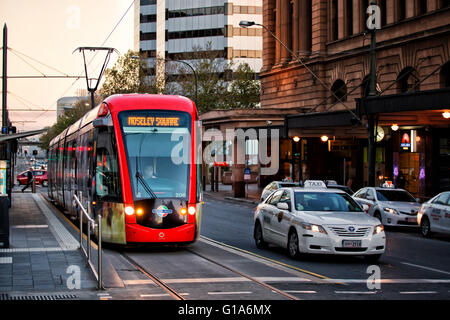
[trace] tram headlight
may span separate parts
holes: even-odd
[[[184,216],[185,215],[189,212],[188,211],[186,208],[182,208],[181,207],[180,214]]]
[[[189,206],[188,211],[188,212],[190,215],[194,215],[196,212],[196,208],[193,206]]]
[[[135,212],[134,208],[131,206],[126,206],[125,209],[125,214],[130,216],[134,214]]]
[[[144,210],[142,208],[138,208],[136,211],[136,213],[139,217],[140,216],[144,214]]]

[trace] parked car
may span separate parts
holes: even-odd
[[[418,226],[417,221],[417,216],[420,206],[417,199],[416,199],[407,191],[403,189],[378,187],[364,187],[357,191],[352,197],[358,202],[369,206],[367,213],[373,216],[382,222],[383,226]]]
[[[341,185],[337,184],[337,182],[333,180],[332,180],[325,181],[325,182],[328,188],[333,188],[345,191],[347,193],[350,195],[353,195],[354,193],[354,191],[347,186],[343,185]]]
[[[417,223],[419,224],[422,235],[426,237],[430,237],[434,233],[445,233],[450,234],[450,191],[440,193],[428,201],[422,204],[422,205],[417,216]]]
[[[35,183],[44,186],[44,187],[48,185],[47,171],[45,170],[35,170],[33,171],[33,175],[35,178]],[[17,176],[17,181],[19,185],[26,185],[27,183],[27,172],[29,171],[24,171]]]
[[[254,237],[257,248],[265,248],[269,243],[287,248],[290,256],[294,258],[306,253],[319,254],[352,255],[361,255],[372,261],[378,260],[385,251],[386,242],[384,229],[379,220],[367,215],[361,207],[346,192],[335,189],[329,189],[322,181],[323,187],[309,187],[299,188],[295,187],[287,188],[281,188],[273,193],[262,203],[256,209],[254,219]]]
[[[265,200],[271,193],[281,188],[286,187],[290,187],[299,186],[299,184],[300,183],[296,182],[275,181],[269,183],[263,190],[261,194],[261,202]]]

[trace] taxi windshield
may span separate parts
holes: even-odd
[[[343,193],[321,192],[315,192],[295,192],[295,206],[296,210],[301,211],[309,211],[342,212],[363,212],[359,205],[347,194]]]
[[[416,200],[410,194],[405,191],[397,190],[377,190],[377,196],[379,201],[388,201],[409,202],[416,202]]]

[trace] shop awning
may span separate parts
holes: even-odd
[[[357,113],[363,115],[400,112],[411,111],[422,111],[433,110],[450,109],[450,88],[442,88],[444,89],[439,89],[391,95],[368,97],[360,99],[356,99],[357,105]]]
[[[345,111],[326,112],[318,113],[307,114],[289,115],[286,118],[287,126],[289,129],[294,128],[306,128],[325,127],[348,126],[355,124],[355,118],[350,112],[345,110]]]

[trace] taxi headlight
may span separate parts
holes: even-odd
[[[326,230],[323,227],[319,225],[312,224],[306,223],[302,223],[301,225],[303,229],[315,232],[321,232],[319,233],[327,234]]]
[[[395,209],[387,207],[383,208],[384,211],[392,214],[399,215],[398,211]]]
[[[373,234],[378,234],[384,231],[384,227],[381,223],[380,225],[375,226]]]

